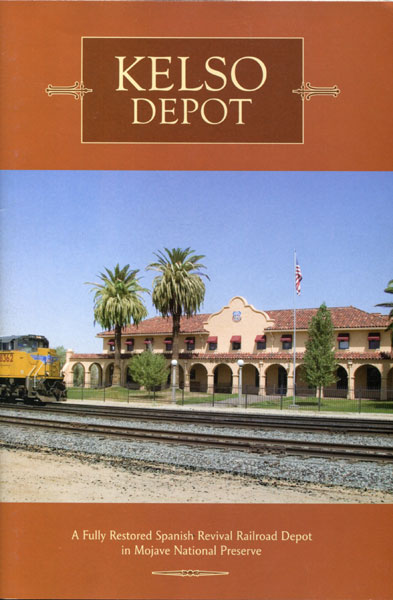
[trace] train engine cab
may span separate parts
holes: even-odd
[[[23,401],[27,403],[42,403],[50,401],[60,401],[66,399],[66,391],[60,369],[60,362],[55,350],[49,348],[49,342],[44,336],[32,335],[0,337],[0,400],[9,401]]]

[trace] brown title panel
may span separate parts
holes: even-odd
[[[301,97],[293,92],[303,83],[303,38],[130,38],[84,37],[82,41],[83,83],[90,91],[83,96],[82,125],[82,142],[89,143],[240,143],[303,144],[303,105]]]

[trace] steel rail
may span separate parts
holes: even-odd
[[[385,446],[368,446],[351,444],[331,443],[316,441],[287,440],[256,437],[233,436],[191,432],[171,431],[96,424],[56,420],[5,416],[0,414],[0,423],[11,425],[34,427],[84,434],[96,434],[157,442],[169,442],[181,444],[205,445],[230,449],[245,450],[258,453],[274,453],[297,454],[321,457],[355,459],[360,460],[393,462],[393,447]]]
[[[393,434],[393,420],[383,419],[373,419],[363,418],[359,419],[351,417],[344,418],[340,417],[298,415],[285,415],[225,413],[221,411],[200,411],[184,409],[161,409],[155,408],[125,407],[70,404],[50,404],[43,407],[39,406],[35,407],[19,405],[2,404],[9,409],[26,410],[40,412],[63,413],[87,416],[107,416],[113,418],[126,418],[175,422],[197,423],[206,425],[268,428],[309,431],[320,431],[377,434]]]

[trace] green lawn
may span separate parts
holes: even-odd
[[[72,387],[67,389],[67,396],[69,399],[92,400],[97,400],[101,401],[110,400],[115,400],[123,402],[130,402],[140,400],[152,400],[155,398],[156,400],[163,399],[168,395],[168,390],[153,393],[145,390],[130,390],[120,386],[115,387],[99,388],[96,389],[92,388]]]
[[[226,394],[220,393],[214,394],[214,399],[212,394],[207,393],[204,395],[192,395],[192,393],[184,392],[184,399],[178,399],[176,403],[180,405],[205,404],[210,405],[222,403],[228,400],[228,399],[237,398],[239,394]]]
[[[359,399],[331,398],[322,398],[321,403],[320,410],[324,412],[334,411],[335,412],[350,412],[359,413],[360,406],[360,412],[371,413],[393,413],[393,400],[385,401],[369,399]],[[249,402],[248,406],[255,408],[281,408],[285,409],[290,408],[293,403],[293,397],[283,397],[281,402],[278,398],[255,402]],[[318,397],[296,397],[296,405],[298,410],[308,410],[319,411]]]
[[[393,413],[393,400],[388,401],[384,401],[368,399],[357,399],[351,400],[343,398],[322,398],[321,403],[320,410],[324,412],[349,412],[358,413],[360,405],[360,412],[373,413]],[[293,403],[293,396],[284,397],[268,398],[255,402],[252,401],[252,396],[247,397],[247,407],[252,408],[258,408],[285,409],[290,408]],[[178,399],[176,403],[179,405],[189,405],[198,404],[213,405],[213,394],[208,394],[204,395],[200,394],[193,395],[186,392],[184,394],[184,400]],[[308,411],[319,411],[318,398],[310,396],[311,397],[296,397],[296,404],[297,410]],[[238,394],[214,394],[214,405],[223,404],[229,400],[238,398]],[[243,401],[242,406],[245,407],[245,395],[243,395]],[[237,402],[229,402],[230,405],[236,406]]]
[[[123,402],[149,401],[172,402],[172,389],[167,389],[153,393],[145,390],[131,390],[121,387],[114,387],[95,389],[76,387],[67,388],[67,395],[69,399],[105,401],[112,400]],[[320,408],[321,412],[348,412],[359,413],[359,404],[361,413],[393,413],[393,400],[384,401],[369,399],[357,399],[351,400],[343,398],[322,398]],[[184,392],[178,389],[176,393],[176,405],[196,405],[201,404],[209,406],[223,405],[227,403],[233,406],[237,405],[238,393],[230,394],[218,393],[214,395],[210,393]],[[256,408],[286,409],[292,407],[293,397],[268,397],[264,400],[253,401],[251,394],[247,399],[247,407]],[[318,397],[306,397],[296,396],[296,402],[297,410],[306,411],[319,411]],[[245,394],[243,400],[242,406],[245,406]]]

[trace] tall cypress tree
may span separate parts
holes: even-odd
[[[306,350],[303,360],[303,364],[306,380],[309,385],[318,389],[318,396],[321,400],[322,388],[336,381],[336,374],[337,366],[335,358],[334,343],[334,331],[330,313],[324,302],[314,317],[310,321],[308,333],[309,337],[306,343]]]
[[[382,303],[375,305],[378,306],[390,308],[391,308],[389,315],[390,321],[386,330],[386,331],[390,331],[392,344],[393,346],[393,302],[384,302],[386,303]],[[393,280],[390,280],[387,287],[383,292],[393,294]]]

